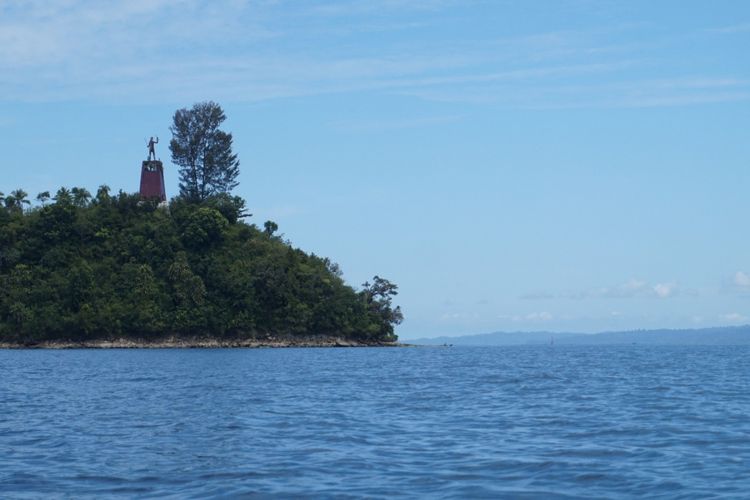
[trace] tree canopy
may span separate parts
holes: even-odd
[[[0,341],[24,343],[60,340],[154,339],[169,336],[181,337],[252,338],[268,335],[333,335],[365,342],[395,341],[394,327],[402,318],[399,307],[392,308],[391,301],[397,286],[377,276],[358,292],[345,283],[336,263],[301,250],[274,234],[278,226],[270,221],[261,229],[240,219],[245,200],[222,193],[207,196],[200,204],[177,196],[165,210],[130,193],[111,194],[108,186],[101,186],[93,197],[85,188],[59,189],[50,199],[50,193],[40,193],[40,205],[29,209],[24,190],[11,191],[0,210]]]
[[[223,109],[214,101],[198,102],[190,109],[183,108],[176,111],[173,117],[173,123],[170,129],[173,135],[169,145],[172,156],[172,162],[179,166],[180,195],[188,200],[195,201],[203,201],[216,194],[228,193],[238,185],[237,178],[239,174],[239,160],[232,150],[233,137],[219,128],[226,118]]]
[[[219,129],[226,116],[219,105],[209,100],[174,113],[170,146],[173,162],[179,167],[180,193],[167,206],[120,191],[116,196],[103,184],[93,196],[85,187],[60,188],[53,196],[46,190],[35,197],[40,205],[32,208],[26,191],[18,188],[5,195],[0,191],[0,342],[84,341],[129,338],[136,340],[205,336],[221,339],[252,339],[262,336],[335,336],[363,342],[395,342],[394,326],[402,321],[401,308],[391,306],[398,287],[377,275],[358,292],[345,283],[338,265],[325,258],[303,252],[277,234],[278,224],[267,220],[262,229],[242,221],[246,215],[244,199],[229,193],[238,184],[239,162],[232,150],[232,135]]]

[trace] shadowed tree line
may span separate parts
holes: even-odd
[[[358,291],[344,283],[338,266],[327,259],[301,251],[275,234],[279,226],[269,220],[262,229],[243,221],[245,200],[225,193],[211,194],[204,190],[189,199],[183,196],[173,199],[166,210],[121,191],[115,195],[104,185],[93,195],[84,188],[60,189],[53,195],[45,191],[36,197],[38,204],[32,208],[26,192],[18,189],[0,197],[0,341],[30,343],[46,340],[86,340],[120,338],[155,339],[166,336],[210,336],[220,338],[250,338],[271,335],[336,335],[363,341],[395,341],[394,326],[402,320],[400,308],[391,305],[398,288],[379,276]]]

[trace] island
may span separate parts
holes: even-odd
[[[82,187],[39,193],[34,208],[22,188],[0,196],[0,347],[266,347],[311,346],[397,346],[394,327],[404,319],[400,308],[391,304],[398,286],[377,275],[357,291],[344,281],[338,264],[295,247],[278,233],[278,225],[269,219],[262,228],[246,222],[245,200],[230,193],[238,185],[239,161],[232,150],[232,135],[218,128],[226,116],[219,105],[209,100],[174,113],[170,146],[172,162],[179,167],[179,194],[167,201],[163,164],[154,149],[159,139],[152,136],[147,143],[148,157],[142,162],[139,193],[113,192],[102,184],[94,195]]]
[[[83,188],[61,189],[53,196],[41,192],[38,207],[28,208],[27,194],[19,189],[4,197],[0,215],[0,347],[107,347],[354,346],[395,345],[394,325],[402,320],[400,308],[391,306],[397,286],[377,276],[358,291],[345,283],[339,268],[333,261],[295,248],[277,234],[278,225],[268,220],[262,229],[242,220],[245,202],[238,197],[220,193],[195,203],[179,196],[166,203],[122,192],[114,194],[104,185],[93,196]]]

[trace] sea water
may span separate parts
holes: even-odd
[[[255,496],[480,497],[747,497],[750,493],[750,348],[743,347],[534,346],[512,347],[166,350],[0,350],[0,497],[12,497]]]

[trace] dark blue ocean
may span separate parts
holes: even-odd
[[[136,350],[0,351],[0,497],[174,497],[406,497],[619,498],[750,497],[750,347],[531,346],[511,347],[170,350]]]

